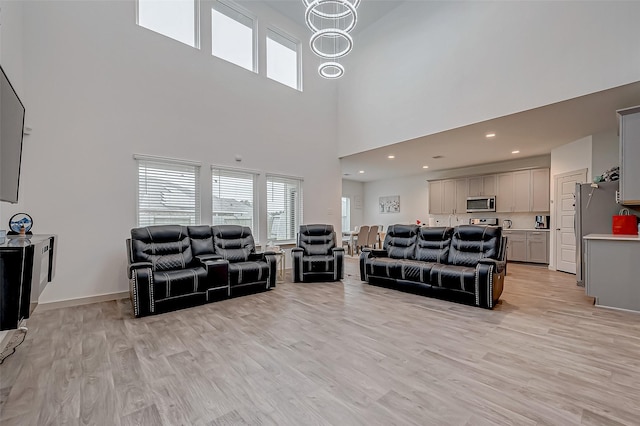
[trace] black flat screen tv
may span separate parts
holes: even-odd
[[[1,66],[0,67],[0,201],[4,201],[12,203],[17,203],[19,186],[25,113],[25,108]]]

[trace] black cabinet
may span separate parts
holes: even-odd
[[[11,236],[5,239],[0,245],[0,330],[16,329],[22,319],[28,318],[37,304],[39,296],[44,288],[53,278],[55,273],[56,241],[56,235],[30,235],[28,236]]]

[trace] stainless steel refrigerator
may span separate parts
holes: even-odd
[[[603,182],[596,184],[576,184],[576,206],[575,223],[576,247],[576,266],[577,284],[584,287],[584,245],[583,238],[585,235],[597,233],[602,234],[611,234],[612,230],[612,216],[617,215],[622,207],[616,201],[616,192],[619,188],[619,181]]]

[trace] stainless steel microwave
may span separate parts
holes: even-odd
[[[468,197],[466,204],[466,210],[468,213],[483,212],[496,212],[496,196],[475,196],[473,197]]]

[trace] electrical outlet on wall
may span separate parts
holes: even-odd
[[[327,215],[332,216],[334,214],[334,210],[332,208],[328,208],[327,211]]]

